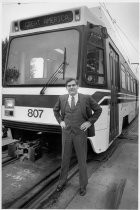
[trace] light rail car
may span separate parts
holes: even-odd
[[[106,151],[117,136],[121,134],[124,121],[129,123],[136,117],[138,110],[138,81],[125,59],[110,36],[104,23],[86,7],[80,7],[35,17],[13,21],[11,25],[8,50],[2,92],[2,122],[4,126],[12,131],[13,138],[19,133],[19,139],[22,138],[22,131],[27,132],[33,131],[36,133],[40,132],[45,133],[60,133],[61,129],[54,116],[53,109],[59,95],[67,93],[65,86],[66,79],[73,77],[78,79],[79,85],[79,92],[92,95],[95,100],[99,103],[102,108],[102,113],[95,125],[95,137],[89,138],[93,151],[99,153]]]

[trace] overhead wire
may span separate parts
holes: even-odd
[[[40,2],[42,1],[38,2],[22,2],[18,1],[20,2],[16,1],[18,2],[2,2],[3,5],[10,5],[15,4],[19,5],[23,4],[21,5],[26,4],[36,4],[45,3],[49,3],[47,2]]]
[[[122,44],[123,42],[122,38],[115,24],[116,22],[116,20],[112,18],[112,17],[106,7],[105,4],[102,4],[100,3],[101,6],[108,15],[110,19],[113,24],[114,30],[117,34],[118,35],[119,43],[120,44],[122,49],[124,52],[126,56],[128,61],[130,62],[130,58],[128,54],[128,53],[124,47],[124,44]]]
[[[136,52],[138,53],[137,49],[135,47],[128,37],[127,36],[120,27],[117,23],[116,24],[119,29],[124,35],[131,45]]]
[[[124,49],[124,45],[125,45],[120,34],[120,32],[119,32],[117,27],[116,26],[115,24],[114,26],[117,32],[118,36],[120,40],[120,45],[121,45],[123,50],[125,53],[129,63],[130,63],[130,57],[131,57],[128,50],[127,52],[125,47]]]
[[[128,53],[127,51],[126,53],[127,45],[125,50],[124,46],[121,44],[123,43],[125,45],[121,37],[119,32],[120,31],[125,37],[129,43],[135,51],[136,52],[138,53],[138,51],[134,46],[130,40],[121,28],[117,23],[115,19],[113,19],[106,6],[104,2],[103,5],[100,3],[101,7],[106,11],[111,20],[113,24],[114,28],[116,31],[118,35],[118,36],[122,42],[122,43],[120,41],[121,46],[122,45],[122,49],[123,49],[129,62],[130,65],[131,63],[130,64],[130,59]],[[139,63],[137,63],[137,68],[135,70],[137,74],[138,71]],[[119,31],[118,30],[119,28]]]
[[[104,2],[102,6],[101,2],[100,4],[105,10],[109,16],[113,24],[117,26],[121,32],[125,37],[133,48],[138,54],[138,51],[133,44],[126,34],[121,28],[118,24],[116,20],[112,18],[112,17],[105,4]]]

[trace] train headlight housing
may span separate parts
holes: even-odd
[[[88,82],[91,82],[93,80],[93,76],[92,75],[88,75],[87,78]]]
[[[18,32],[19,30],[19,24],[16,20],[16,22],[14,22],[14,32]]]
[[[75,21],[80,21],[80,10],[75,10]]]
[[[12,109],[14,108],[15,104],[15,99],[13,98],[5,98],[4,101],[5,108]]]

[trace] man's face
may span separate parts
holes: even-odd
[[[67,87],[66,88],[69,94],[69,95],[73,96],[77,94],[78,93],[78,89],[79,87],[73,79],[72,81],[71,81],[67,83]]]

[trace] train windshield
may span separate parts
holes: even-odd
[[[64,31],[45,33],[37,35],[32,35],[13,39],[10,44],[10,47],[6,72],[5,75],[5,85],[40,85],[45,84],[49,81],[51,81],[50,79],[54,74],[54,79],[49,83],[54,84],[64,84],[66,79],[77,76],[78,55],[79,37],[79,32],[76,30],[68,30]]]

